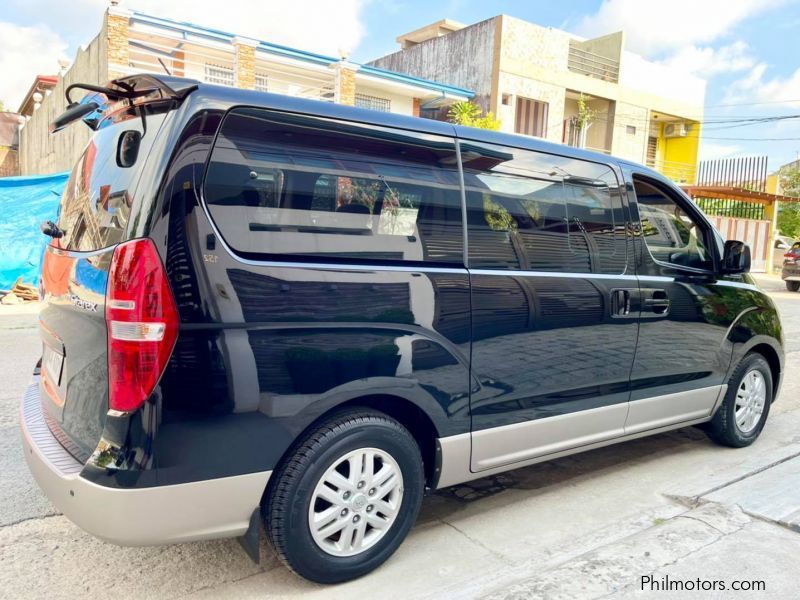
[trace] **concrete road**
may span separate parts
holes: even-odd
[[[786,292],[780,280],[764,279],[761,284],[774,295],[788,332],[786,380],[762,438],[750,448],[738,450],[716,447],[699,429],[690,428],[521,469],[439,492],[425,499],[420,520],[398,553],[378,571],[358,581],[326,588],[300,580],[281,567],[262,539],[262,565],[252,564],[234,539],[155,548],[121,548],[95,540],[55,513],[35,487],[23,463],[16,429],[17,403],[39,351],[34,315],[0,315],[0,474],[0,596],[8,598],[110,596],[133,598],[252,598],[301,596],[350,599],[363,595],[390,598],[548,598],[649,597],[654,589],[640,589],[643,575],[656,582],[680,581],[706,585],[706,580],[730,586],[735,580],[764,581],[766,592],[692,591],[658,593],[663,598],[796,597],[796,578],[800,557],[800,454],[800,294]]]

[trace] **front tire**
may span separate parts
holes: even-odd
[[[787,280],[786,282],[785,280],[786,287],[788,291],[797,292],[800,288],[800,281],[791,281]]]
[[[773,385],[771,370],[766,360],[759,354],[751,353],[744,357],[732,374],[724,400],[709,425],[708,433],[713,440],[722,445],[738,448],[750,445],[758,438],[767,420],[772,399]]]
[[[382,413],[365,408],[350,410],[336,414],[309,433],[300,441],[293,454],[275,473],[275,484],[269,493],[262,511],[269,539],[283,563],[300,576],[318,583],[338,583],[359,577],[377,568],[391,556],[403,541],[417,518],[424,489],[424,471],[419,448],[412,436],[400,423]]]

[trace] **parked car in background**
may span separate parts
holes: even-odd
[[[796,291],[800,290],[800,242],[795,242],[785,252],[782,256],[783,260],[782,262],[781,275],[782,279],[786,282],[786,286],[789,291]]]
[[[787,236],[777,235],[774,242],[773,263],[773,267],[776,271],[782,268],[784,261],[784,255],[791,249],[795,242],[793,238]]]
[[[340,582],[363,575],[387,561],[413,527],[425,492],[594,448],[701,423],[717,443],[732,447],[748,446],[761,434],[783,375],[783,338],[777,308],[749,276],[750,250],[743,242],[725,241],[679,187],[648,167],[542,140],[322,102],[206,84],[172,77],[132,76],[111,84],[58,118],[56,128],[82,118],[96,131],[66,185],[58,221],[42,227],[51,238],[43,264],[42,359],[22,402],[23,452],[37,481],[60,511],[86,530],[115,544],[146,545],[239,535],[251,556],[257,556],[262,525],[282,562],[297,573],[315,582]]]

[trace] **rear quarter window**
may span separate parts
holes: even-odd
[[[282,114],[255,108],[233,109],[223,120],[206,173],[203,196],[212,218],[227,244],[236,252],[247,255],[302,257],[331,260],[394,261],[452,264],[463,263],[463,236],[457,156],[453,139],[306,116]]]

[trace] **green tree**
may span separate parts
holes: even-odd
[[[800,197],[800,167],[797,167],[780,172],[780,181],[782,193],[787,196],[796,197]]]
[[[448,111],[448,119],[451,123],[484,129],[493,130],[498,130],[500,126],[500,122],[491,111],[484,115],[480,106],[472,101],[464,101],[453,104]]]
[[[1,99],[0,101],[0,112],[4,112],[6,111],[4,102]]]
[[[780,234],[796,238],[800,237],[800,202],[785,202],[780,204],[778,213],[777,224]],[[780,184],[783,195],[800,198],[800,168],[788,169],[780,173]]]

